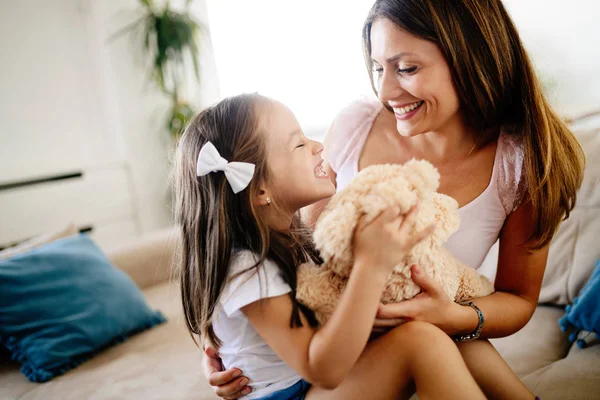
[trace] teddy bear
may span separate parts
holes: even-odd
[[[403,165],[382,164],[364,168],[343,190],[334,195],[316,223],[313,238],[323,260],[322,265],[304,264],[298,268],[298,282],[296,295],[299,302],[313,310],[319,323],[324,324],[333,312],[345,287],[353,266],[352,242],[354,231],[360,217],[364,215],[367,223],[388,207],[399,206],[401,215],[406,214],[417,201],[418,205],[413,234],[435,223],[435,228],[429,236],[410,251],[401,263],[395,266],[389,276],[380,300],[385,304],[410,299],[422,291],[411,279],[410,266],[415,265],[441,284],[447,295],[457,303],[490,294],[494,291],[492,282],[455,258],[444,246],[449,237],[458,229],[460,222],[457,202],[452,198],[437,192],[440,176],[436,168],[427,161],[413,160]]]

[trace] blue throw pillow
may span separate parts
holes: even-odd
[[[596,334],[596,337],[600,339],[600,261],[598,261],[590,278],[580,293],[578,297],[574,299],[573,305],[566,306],[566,314],[560,318],[559,323],[564,332],[571,331],[569,338],[570,342],[574,342],[582,331],[592,332]],[[577,340],[578,346],[582,348],[586,347],[588,343],[585,339],[589,339],[589,334],[585,337]]]
[[[130,336],[166,321],[162,313],[149,309],[140,290],[124,272],[114,267],[92,240],[84,234],[59,240],[31,251],[0,262],[0,343],[8,348],[13,358],[22,364],[21,370],[32,382],[45,382],[75,367],[109,346],[125,340]]]

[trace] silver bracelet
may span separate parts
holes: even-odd
[[[463,306],[469,306],[473,308],[477,312],[478,316],[478,324],[476,328],[472,333],[468,334],[454,336],[452,337],[455,342],[469,341],[478,339],[480,335],[483,328],[484,322],[484,318],[483,314],[479,308],[471,301],[457,303]]]

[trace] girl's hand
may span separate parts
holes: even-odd
[[[412,248],[427,237],[433,230],[433,225],[417,233],[410,235],[414,228],[416,216],[417,204],[405,215],[399,215],[399,207],[392,207],[385,210],[367,225],[363,216],[359,222],[354,233],[354,241],[353,245],[355,262],[386,274],[390,273],[393,267],[401,262]]]
[[[246,386],[248,379],[242,375],[242,371],[238,369],[234,368],[223,371],[221,360],[216,350],[210,346],[206,346],[204,350],[203,368],[205,376],[210,385],[217,396],[224,399],[238,399],[250,393],[251,388]]]
[[[397,303],[384,304],[380,304],[377,314],[376,327],[380,328],[394,326],[411,320],[428,322],[437,326],[448,334],[452,334],[456,333],[453,324],[455,317],[460,310],[461,306],[454,302],[445,292],[439,283],[434,280],[416,266],[412,265],[411,274],[413,281],[423,290],[415,298]],[[387,320],[385,323],[380,320]]]

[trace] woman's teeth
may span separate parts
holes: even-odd
[[[320,165],[316,168],[315,169],[315,176],[318,177],[323,177],[327,176],[327,174],[325,170],[323,169],[322,165]]]
[[[399,115],[401,116],[406,114],[414,110],[420,106],[423,102],[424,101],[419,101],[407,106],[398,108],[393,108],[394,112]]]

